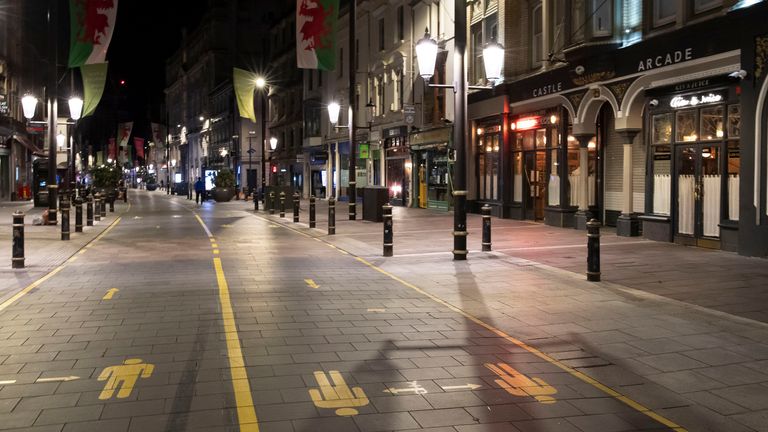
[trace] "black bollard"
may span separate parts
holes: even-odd
[[[393,225],[392,206],[386,203],[383,207],[383,257],[393,257]]]
[[[78,197],[75,200],[75,215],[76,219],[75,224],[75,232],[83,232],[83,219],[82,206],[83,202],[82,198]]]
[[[280,192],[280,197],[279,195],[280,203],[280,212],[279,216],[282,218],[286,217],[285,216],[285,192]]]
[[[491,251],[491,211],[491,207],[486,204],[481,207],[482,221],[482,251]]]
[[[86,214],[86,222],[87,226],[93,226],[94,215],[93,206],[93,196],[91,195],[87,197]]]
[[[269,208],[269,212],[272,216],[273,215],[275,214],[275,207],[274,202],[275,196],[274,191],[270,191],[268,200],[267,205]]]
[[[254,211],[259,211],[259,204],[258,193],[254,191],[252,194],[252,196],[254,203]]]
[[[125,187],[123,189],[123,197],[124,203],[127,203],[128,201],[127,197],[128,189],[129,188]],[[169,188],[170,190],[170,185]]]
[[[61,210],[61,240],[65,241],[70,240],[70,202],[69,197],[67,193],[62,193]]]
[[[116,198],[115,196],[111,195],[110,194],[109,201],[109,212],[112,213],[114,212],[114,205]]]
[[[108,198],[108,195],[106,195],[101,198],[100,203],[100,214],[101,218],[106,218],[106,202]]]
[[[12,220],[13,220],[12,261],[12,268],[25,268],[24,245],[24,220],[25,214],[18,210],[13,213]]]
[[[316,200],[314,196],[310,196],[309,201],[309,227],[311,228],[315,228],[316,226],[316,205],[315,200]]]
[[[101,195],[97,192],[94,197],[94,209],[95,221],[98,221],[97,222],[101,220]]]
[[[600,262],[600,223],[595,219],[591,219],[587,224],[588,249],[587,264],[587,281],[601,281]]]
[[[328,207],[328,235],[335,235],[335,198],[330,196]]]
[[[293,195],[293,220],[294,224],[299,222],[300,214],[299,216],[300,210],[300,197],[297,191]]]

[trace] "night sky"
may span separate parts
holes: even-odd
[[[182,28],[186,27],[191,31],[196,27],[205,11],[208,0],[123,0],[118,3],[118,12],[116,25],[108,53],[109,69],[109,77],[105,92],[105,98],[109,97],[108,93],[114,93],[120,80],[127,82],[122,90],[123,96],[120,103],[121,121],[133,120],[139,123],[134,125],[142,129],[148,125],[150,105],[154,107],[153,121],[158,122],[164,120],[158,108],[163,100],[163,90],[165,86],[165,61],[179,46]]]

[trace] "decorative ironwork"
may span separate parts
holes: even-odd
[[[615,98],[619,107],[620,107],[625,96],[630,86],[635,79],[635,78],[629,79],[612,83],[607,86]]]
[[[587,91],[579,91],[569,94],[565,95],[571,103],[573,107],[574,112],[578,112],[579,107],[587,93]]]

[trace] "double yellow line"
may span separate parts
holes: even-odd
[[[229,289],[219,254],[219,248],[215,238],[199,215],[195,213],[196,218],[208,236],[214,256],[213,260],[219,291],[219,298],[221,307],[230,371],[234,393],[240,431],[245,432],[258,432],[259,428],[251,391],[250,383],[248,378],[232,305]]]

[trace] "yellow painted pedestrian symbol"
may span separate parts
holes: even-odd
[[[318,289],[319,287],[313,279],[304,279],[305,283],[310,287],[314,289]]]
[[[330,377],[334,384],[332,386],[325,373],[321,371],[315,371],[314,375],[321,389],[309,389],[309,393],[316,407],[328,409],[336,409],[336,414],[340,416],[353,416],[358,414],[356,407],[360,407],[368,405],[369,401],[363,390],[359,387],[350,388],[346,383],[341,374],[337,371],[329,371]]]
[[[105,300],[111,300],[118,291],[119,293],[119,289],[117,288],[112,288],[107,291],[107,292],[103,297],[102,299]]]
[[[117,396],[120,399],[129,397],[132,391],[134,386],[139,378],[149,378],[152,374],[154,369],[154,365],[146,363],[141,359],[126,359],[122,365],[111,366],[104,369],[98,377],[99,381],[107,381],[106,385],[99,396],[100,400],[110,399],[118,389]]]
[[[502,388],[512,395],[524,397],[529,396],[533,397],[539,402],[543,404],[551,404],[557,401],[552,395],[556,394],[557,390],[542,379],[536,377],[530,378],[521,373],[506,363],[501,363],[495,364],[487,363],[484,365],[502,379],[493,380]]]

